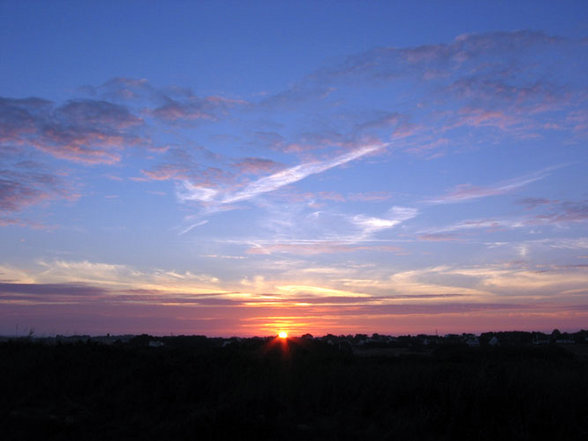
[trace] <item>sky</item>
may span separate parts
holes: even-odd
[[[577,330],[588,327],[588,4],[584,1],[386,1],[124,1],[47,2],[2,0],[0,4],[0,335],[125,334],[237,336],[274,335],[283,329],[293,335],[454,333],[500,330]]]

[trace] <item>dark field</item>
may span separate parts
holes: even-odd
[[[4,440],[134,440],[218,440],[222,439],[287,440],[588,440],[588,365],[585,345],[574,345],[574,352],[555,344],[542,346],[476,347],[446,345],[423,351],[377,351],[359,353],[321,341],[290,339],[287,345],[269,340],[245,340],[222,347],[209,338],[179,337],[158,348],[149,347],[139,340],[106,346],[95,342],[50,345],[24,341],[0,343],[0,438]]]

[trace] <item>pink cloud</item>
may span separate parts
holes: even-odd
[[[222,168],[226,162],[222,157],[214,154],[205,148],[195,146],[182,148],[176,147],[167,149],[161,161],[149,169],[141,169],[142,177],[134,178],[135,180],[140,181],[154,180],[158,181],[175,180],[185,180],[200,185],[223,185],[233,183],[233,174],[229,171]],[[219,167],[204,165],[208,162],[214,164],[219,164]]]
[[[87,164],[113,164],[119,162],[121,157],[120,151],[133,142],[133,141],[121,135],[115,134],[107,134],[91,130],[80,130],[57,127],[49,127],[44,129],[41,137],[31,141],[31,144],[40,150],[59,158]]]
[[[588,129],[588,110],[584,109],[580,109],[572,112],[568,115],[567,120],[570,124],[575,132],[586,132]]]
[[[216,120],[220,114],[237,105],[245,105],[246,101],[218,96],[213,96],[201,98],[194,95],[188,90],[182,97],[172,97],[165,95],[160,98],[164,103],[149,112],[153,115],[160,119],[170,122],[198,120]]]
[[[539,198],[525,198],[520,200],[517,202],[523,205],[528,209],[533,209],[539,206],[544,206],[559,202],[560,201],[549,200],[551,199]]]
[[[340,202],[344,202],[346,198],[342,195],[336,192],[319,192],[315,195],[320,199],[333,201]]]
[[[536,214],[532,218],[527,220],[526,223],[530,225],[539,224],[560,224],[582,222],[588,222],[588,203],[587,199],[582,201],[558,201],[548,205],[549,209],[547,213]]]
[[[8,169],[0,169],[0,210],[4,213],[14,213],[19,212],[31,206],[39,204],[46,201],[57,199],[65,199],[74,200],[80,196],[75,193],[71,187],[66,184],[62,178],[55,174],[43,169],[42,165],[34,164],[25,166],[17,164]],[[6,223],[10,217],[3,217]],[[24,222],[19,219],[18,223]]]
[[[118,101],[125,101],[136,100],[142,98],[148,98],[158,95],[155,90],[146,79],[141,79],[122,77],[115,77],[96,87],[94,86],[85,86],[80,89],[91,96],[97,96]]]
[[[285,138],[277,132],[258,131],[253,134],[253,144],[265,148],[275,150],[282,150],[285,143]]]
[[[281,200],[285,200],[289,202],[305,202],[314,207],[323,206],[322,202],[327,201],[344,202],[347,200],[343,195],[336,192],[307,192],[299,193],[297,192],[284,190],[276,192],[276,197]]]
[[[81,100],[74,100],[67,103],[56,110],[56,118],[65,120],[67,124],[77,127],[85,127],[100,128],[109,131],[117,129],[119,130],[138,125],[143,124],[143,120],[135,116],[125,107],[105,101]]]
[[[431,71],[451,71],[464,70],[464,65],[469,64],[474,66],[481,65],[484,60],[499,58],[504,59],[505,55],[520,54],[532,50],[539,50],[546,49],[558,44],[563,45],[568,42],[560,38],[552,37],[540,32],[526,31],[517,31],[513,32],[494,32],[482,34],[466,34],[459,36],[448,44],[427,45],[407,48],[398,48],[392,47],[375,49],[349,57],[342,65],[332,69],[317,73],[314,78],[328,75],[332,78],[346,76],[369,75],[380,79],[384,78],[389,79],[397,78],[408,75],[429,76]]]
[[[374,192],[352,193],[346,196],[348,199],[354,201],[382,201],[389,200],[393,196],[390,192],[380,191],[378,192]]]
[[[445,129],[453,129],[462,126],[485,127],[493,126],[505,130],[522,122],[520,116],[511,115],[501,110],[490,110],[488,109],[467,107],[460,110],[454,123]]]
[[[151,180],[161,180],[159,181],[174,179],[186,179],[189,170],[188,167],[175,164],[160,164],[150,170],[140,170],[144,175]]]
[[[448,146],[450,143],[450,139],[441,137],[432,141],[427,141],[420,143],[420,142],[414,147],[407,148],[405,151],[418,154],[424,154],[424,153],[428,154],[434,151],[439,150],[439,148]]]
[[[551,67],[545,60],[558,50],[565,54],[565,59],[570,60],[574,53],[582,54],[582,42],[550,36],[541,32],[516,31],[462,35],[449,43],[405,48],[388,47],[375,49],[352,56],[339,65],[318,70],[302,79],[291,88],[267,100],[275,104],[295,106],[304,101],[314,100],[333,87],[344,90],[355,84],[385,85],[391,82],[418,92],[399,112],[385,112],[365,121],[358,117],[362,110],[357,110],[354,115],[345,115],[353,127],[346,133],[339,133],[339,138],[330,136],[332,145],[348,142],[359,134],[387,130],[393,132],[387,135],[394,139],[433,131],[434,138],[427,147],[416,146],[413,151],[420,153],[428,148],[435,149],[442,146],[434,143],[441,132],[462,127],[479,128],[497,128],[523,138],[540,135],[537,130],[549,124],[554,128],[554,113],[559,112],[557,119],[564,119],[582,104],[580,82],[563,84],[561,78],[553,74]],[[279,140],[273,148],[292,153],[304,153],[324,144],[300,139]],[[442,108],[450,116],[445,120],[440,120],[430,110]],[[578,118],[576,126],[581,127],[586,118]],[[562,129],[571,129],[572,119]]]
[[[459,238],[457,235],[453,234],[431,233],[433,234],[423,234],[418,236],[419,240],[429,241],[436,242],[452,241],[459,240]]]
[[[243,173],[251,174],[270,173],[278,170],[278,169],[283,167],[283,165],[279,163],[269,159],[248,157],[241,160],[235,163],[235,166]]]
[[[23,146],[15,146],[11,147],[0,147],[0,225],[16,225],[35,228],[49,228],[41,222],[27,220],[27,209],[41,205],[47,205],[49,201],[62,200],[74,201],[80,197],[75,181],[71,179],[65,171],[52,168],[40,161],[31,159],[22,159],[27,157],[34,158],[40,155],[32,155],[30,150]]]
[[[199,104],[194,103],[188,104],[184,104],[173,101],[165,104],[153,110],[152,114],[158,118],[170,121],[181,120],[207,119],[212,120],[214,119],[212,112],[208,112],[205,108],[206,107],[203,103]]]
[[[356,131],[362,131],[378,129],[382,129],[397,128],[406,124],[406,116],[399,113],[386,113],[373,119],[360,123],[356,125]]]
[[[377,251],[397,253],[403,253],[406,251],[400,247],[381,245],[359,245],[345,244],[334,242],[314,242],[310,243],[285,243],[253,246],[246,250],[246,254],[265,255],[280,253],[302,255],[312,255],[327,254],[346,253],[362,251]]]
[[[569,95],[562,89],[547,81],[535,79],[534,82],[516,84],[512,79],[516,73],[507,68],[501,72],[484,72],[457,79],[447,88],[447,92],[454,94],[463,99],[468,99],[471,104],[479,106],[484,102],[486,106],[501,104],[501,108],[506,106],[520,110],[524,109],[533,113],[557,109],[560,105],[569,101]]]
[[[231,105],[243,105],[247,104],[247,101],[240,99],[236,99],[220,96],[209,96],[205,98],[208,102],[215,103]]]
[[[142,141],[138,136],[131,134],[129,130],[144,123],[141,119],[135,116],[125,107],[104,101],[88,100],[70,101],[59,107],[54,107],[53,103],[35,98],[16,100],[2,98],[0,102],[0,136],[5,143],[19,145],[28,145],[59,158],[88,164],[115,163],[120,160],[120,151],[130,145],[134,145]]]
[[[442,204],[457,203],[487,197],[500,195],[512,192],[518,189],[540,180],[548,176],[549,172],[557,167],[552,167],[512,179],[499,182],[487,187],[473,186],[469,184],[462,184],[457,186],[455,190],[445,195],[435,199],[427,201],[435,204]]]
[[[304,255],[312,255],[347,252],[354,251],[353,247],[339,244],[275,244],[251,247],[245,251],[247,254],[262,255],[267,255],[277,253],[284,253]]]

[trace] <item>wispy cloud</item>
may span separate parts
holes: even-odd
[[[370,238],[374,234],[380,231],[392,228],[418,215],[418,210],[410,207],[403,207],[395,206],[390,209],[387,214],[388,216],[384,218],[373,217],[362,215],[358,215],[351,217],[351,221],[360,231],[358,239],[359,240]]]
[[[183,181],[177,192],[178,199],[183,202],[191,201],[207,202],[207,212],[213,212],[217,206],[250,200],[260,195],[275,191],[285,186],[301,181],[309,176],[321,173],[333,168],[358,159],[369,154],[379,151],[385,148],[387,144],[366,145],[328,160],[305,163],[286,169],[256,180],[237,191],[224,191],[202,186],[196,186],[187,181]]]
[[[553,206],[545,213],[539,213],[517,217],[491,218],[468,219],[444,226],[435,227],[419,231],[419,238],[435,237],[440,234],[471,230],[485,230],[489,232],[505,231],[509,230],[525,228],[531,229],[538,226],[551,226],[555,227],[573,223],[584,223],[588,222],[588,203],[585,201],[576,202],[564,201],[558,203]]]
[[[149,271],[143,271],[129,265],[87,261],[49,260],[42,260],[37,262],[41,270],[32,270],[28,272],[28,282],[56,284],[69,283],[108,287],[115,289],[134,289],[140,287],[144,289],[157,289],[163,291],[184,292],[188,291],[194,294],[201,292],[221,292],[218,278],[209,274],[199,274],[188,271],[181,272],[173,270],[153,269]],[[22,281],[21,275],[15,282]],[[10,275],[13,271],[7,270]]]
[[[545,169],[509,180],[499,182],[487,187],[474,186],[467,184],[460,185],[453,191],[443,196],[433,199],[427,200],[426,203],[439,204],[448,204],[464,202],[471,200],[500,195],[512,192],[518,189],[549,176],[550,172],[559,167],[550,167]]]
[[[459,240],[459,236],[458,236],[454,234],[432,233],[433,234],[422,234],[418,236],[419,241],[420,240],[434,242],[439,242],[452,241]]]
[[[446,233],[452,233],[457,231],[478,230],[484,230],[492,232],[520,228],[527,226],[523,218],[515,218],[511,219],[505,218],[483,218],[479,219],[468,219],[444,226],[435,227],[423,230],[418,232],[420,237],[435,236]]]
[[[373,192],[353,193],[347,195],[347,198],[352,201],[366,201],[373,202],[384,201],[393,197],[392,193],[384,191],[371,191]]]
[[[250,246],[246,251],[247,254],[256,255],[264,255],[277,254],[281,253],[308,256],[327,254],[350,253],[364,251],[380,251],[401,254],[406,251],[400,247],[391,245],[384,245],[377,243],[370,243],[362,241],[360,238],[350,238],[346,240],[334,241],[336,240],[308,240],[302,241],[298,240],[294,240],[286,242],[267,242],[257,241],[251,242]]]
[[[419,211],[415,208],[409,207],[394,206],[379,217],[362,214],[353,215],[329,211],[314,211],[307,214],[300,213],[288,203],[289,209],[279,211],[280,205],[268,207],[268,213],[259,229],[258,238],[233,239],[221,242],[246,247],[246,253],[252,255],[267,255],[281,253],[307,256],[338,253],[373,252],[388,252],[398,254],[405,254],[406,250],[394,243],[393,239],[378,238],[378,233],[395,228],[418,215]],[[278,210],[277,215],[272,210]]]

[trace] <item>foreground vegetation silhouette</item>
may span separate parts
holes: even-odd
[[[162,345],[153,345],[150,336],[143,336],[109,345],[93,342],[43,344],[24,339],[0,342],[0,432],[4,440],[42,439],[47,440],[221,440],[225,439],[288,440],[530,440],[542,439],[565,440],[588,439],[588,359],[557,344],[469,347],[465,345],[447,344],[401,352],[359,352],[323,339],[251,339],[224,341],[202,337],[170,337],[158,340]]]

